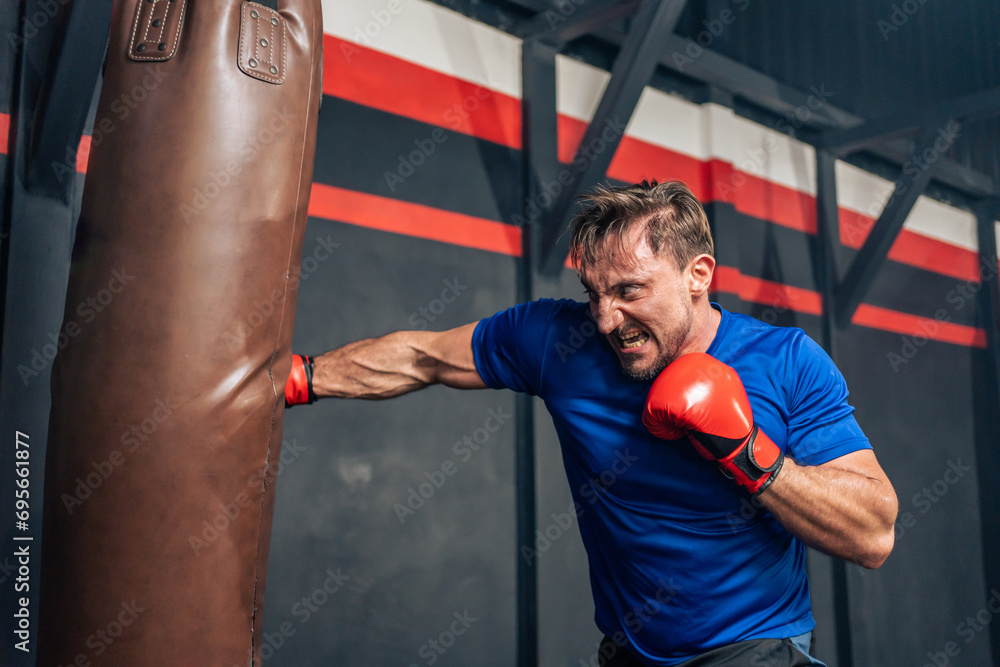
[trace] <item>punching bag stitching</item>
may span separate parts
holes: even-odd
[[[179,14],[172,47],[169,54],[145,56],[138,55],[136,51],[139,34],[139,26],[141,21],[144,4],[143,0],[138,0],[132,34],[128,46],[128,58],[139,61],[145,60],[156,61],[163,61],[171,59],[176,53],[183,24],[186,7],[186,0],[177,0]],[[171,1],[168,5],[163,17],[163,27],[160,31],[162,39],[163,32],[167,27],[167,20],[170,14]],[[142,42],[148,42],[149,31],[151,24],[151,20],[146,23]]]
[[[280,350],[280,341],[285,319],[285,309],[282,310],[276,333],[276,339],[268,369],[275,401],[272,408],[272,415],[266,456],[261,499],[258,521],[257,543],[254,569],[254,585],[251,624],[251,667],[254,663],[253,650],[254,632],[259,604],[258,599],[258,590],[261,543],[261,527],[264,517],[265,498],[267,491],[267,474],[275,429],[275,417],[279,408],[279,393],[274,381],[273,365]],[[289,283],[287,271],[291,269],[294,255],[296,232],[302,207],[302,185],[309,134],[310,119],[312,115],[312,95],[317,72],[314,57],[311,67],[305,117],[301,132],[302,140],[300,154],[300,161],[293,221],[286,264],[286,279],[283,291],[283,302],[287,303]]]
[[[171,3],[168,2],[166,9],[164,13],[163,22],[161,25],[160,33],[161,37],[163,33],[167,26],[167,20],[169,16],[171,9]],[[146,32],[147,40],[149,35],[149,28],[152,27],[152,20],[147,25]]]
[[[267,487],[267,476],[270,465],[271,442],[274,432],[274,416],[276,408],[273,408],[268,441],[268,448],[266,452],[264,474],[262,478],[262,488],[257,530],[257,540],[254,564],[254,584],[252,602],[250,649],[251,659],[250,663],[251,667],[255,665],[254,644],[254,632],[256,623],[258,608],[259,562],[260,557],[262,524],[264,519],[264,510]],[[273,362],[276,355],[273,353],[269,364],[268,373],[273,385],[273,377],[270,366]]]
[[[248,2],[242,6],[238,61],[239,68],[247,75],[279,86],[284,81],[287,59],[287,30],[286,23],[280,13],[258,3]],[[260,53],[260,22],[269,11],[278,20],[278,24],[271,23],[271,39],[267,48],[267,60],[262,59]],[[269,73],[256,70],[258,63],[271,64],[276,72],[273,76]],[[281,49],[279,53],[274,43],[276,28],[281,42]],[[257,20],[252,18],[251,11],[254,6],[259,8]],[[253,35],[249,35],[251,28],[247,23],[253,21]],[[251,50],[247,42],[248,38],[254,42]]]
[[[271,23],[270,34],[270,38],[268,42],[267,57],[265,62],[270,64],[274,62],[274,30],[275,26]]]
[[[259,59],[259,48],[258,50],[260,35],[260,31],[259,29],[260,25],[259,21],[255,21],[253,25],[254,25],[254,57]]]
[[[306,102],[306,115],[302,128],[302,148],[299,154],[299,179],[296,188],[294,221],[289,239],[287,267],[291,269],[294,257],[296,229],[299,223],[299,212],[302,208],[302,180],[306,158],[306,151],[309,140],[309,120],[312,114],[312,96],[316,78],[316,66],[314,58],[309,75],[309,92]],[[274,393],[275,401],[271,413],[271,432],[268,437],[266,466],[270,465],[271,447],[274,436],[274,418],[279,408],[278,390],[274,383],[273,365],[280,349],[281,332],[285,325],[285,309],[281,310],[281,318],[278,322],[277,336],[267,372],[271,380],[271,388]],[[260,575],[257,569],[260,565],[260,527],[264,517],[264,496],[267,492],[267,475],[264,474],[264,487],[261,493],[260,512],[257,522],[257,556],[254,562],[253,614],[250,625],[250,636],[251,656],[253,653],[253,630],[257,622],[257,585]],[[286,274],[284,293],[284,298],[288,297],[289,280]],[[322,54],[319,59],[322,63]]]
[[[135,43],[138,36],[139,23],[141,18],[142,0],[138,0],[138,3],[136,7],[135,17],[132,35],[129,46],[130,53],[135,47]]]

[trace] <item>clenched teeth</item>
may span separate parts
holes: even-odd
[[[647,333],[639,331],[633,331],[626,334],[619,334],[621,344],[624,349],[631,349],[642,345],[649,339],[649,335]]]

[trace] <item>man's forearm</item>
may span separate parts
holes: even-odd
[[[317,397],[376,399],[386,399],[414,391],[435,383],[432,370],[418,346],[414,345],[414,338],[419,338],[419,332],[398,332],[378,338],[358,341],[316,357],[314,361],[313,388]]]
[[[465,389],[480,389],[486,387],[476,368],[471,344],[476,322],[443,332],[411,331],[394,332],[383,337],[358,341],[314,358],[312,388],[317,397],[384,399],[401,395],[438,383],[451,387]]]
[[[771,486],[759,496],[760,502],[792,533],[808,545],[826,553],[849,560],[868,568],[879,567],[893,547],[897,500],[892,487],[884,477],[830,466],[801,466],[786,458],[783,468]]]

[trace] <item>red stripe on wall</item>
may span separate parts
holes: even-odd
[[[485,84],[478,85],[327,34],[324,38],[324,93],[366,106],[477,137],[513,148],[521,148],[521,105],[519,99],[493,90]]]
[[[814,196],[736,169],[730,163],[716,159],[709,160],[712,189],[710,201],[730,203],[741,213],[810,234],[816,234],[816,205]]]
[[[851,320],[853,324],[900,334],[978,348],[984,348],[986,344],[984,329],[914,315],[862,303]],[[746,276],[734,267],[717,266],[713,278],[712,291],[734,294],[744,301],[761,304],[781,310],[788,310],[816,315],[822,315],[822,304],[820,295],[814,290],[799,288]]]
[[[521,256],[521,229],[515,226],[402,201],[316,183],[313,183],[308,215],[389,232],[519,257]]]
[[[722,292],[736,295],[743,301],[761,304],[781,310],[788,310],[820,316],[822,312],[822,301],[818,292],[752,277],[741,273],[737,268],[718,265],[715,270],[711,287],[712,292]]]
[[[899,234],[888,254],[888,258],[898,262],[912,265],[965,281],[979,282],[978,253],[946,243],[903,229]],[[875,219],[852,210],[840,209],[839,214],[840,242],[846,246],[860,250],[875,223]]]
[[[8,154],[8,148],[10,125],[10,115],[6,113],[0,113],[0,154]]]
[[[521,257],[521,234],[519,228],[506,224],[383,197],[321,184],[313,184],[308,215],[368,228],[498,253],[514,257]],[[747,302],[818,316],[822,313],[821,298],[816,291],[743,275],[736,267],[716,266],[711,291],[732,294]],[[858,309],[852,322],[857,325],[950,343],[975,347],[985,347],[985,333],[982,329],[926,318],[863,304]]]
[[[76,160],[76,171],[80,173],[86,173],[92,144],[92,137],[89,135],[82,135],[78,149]]]
[[[326,34],[325,47],[324,93],[364,105],[520,149],[520,99],[460,79]],[[660,180],[679,179],[685,181],[703,202],[729,202],[741,213],[814,235],[816,228],[815,198],[810,194],[737,170],[729,163],[716,159],[704,161],[631,137],[624,138],[609,168],[609,177],[628,182],[654,177]],[[976,280],[977,253],[903,229],[889,254],[891,260],[960,279]],[[560,161],[570,164],[586,128],[585,122],[562,115],[558,119]],[[841,208],[840,218],[870,227],[872,219]],[[841,228],[842,237],[857,238],[857,230]],[[846,241],[849,247],[861,247]]]
[[[986,344],[985,332],[983,329],[914,315],[866,304],[860,304],[852,320],[853,324],[889,331],[906,335],[979,348],[985,348]]]

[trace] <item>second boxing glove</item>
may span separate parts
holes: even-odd
[[[660,438],[677,439],[686,434],[700,455],[717,463],[726,475],[757,496],[771,484],[782,466],[784,453],[754,422],[751,408],[742,382],[735,370],[706,353],[693,353],[678,357],[655,380],[647,397],[643,421],[650,433]]]

